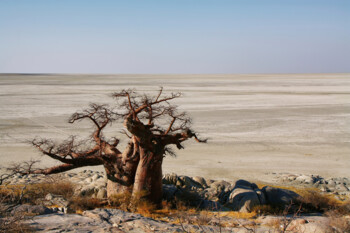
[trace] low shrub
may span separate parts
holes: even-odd
[[[305,189],[300,194],[301,196],[300,201],[303,207],[303,212],[320,212],[324,213],[324,212],[336,209],[342,206],[342,202],[336,199],[333,195],[327,194],[321,194],[319,190],[311,189]]]
[[[78,213],[87,210],[92,210],[96,208],[100,208],[106,205],[107,203],[107,202],[100,199],[95,198],[83,197],[74,197],[70,199],[68,206],[70,209]]]
[[[42,183],[23,185],[25,184],[15,185],[4,185],[0,186],[0,198],[4,199],[7,202],[12,202],[10,203],[18,202],[34,204],[36,200],[40,198],[44,198],[49,193],[57,195],[61,195],[67,199],[72,198],[74,191],[74,186],[72,183],[64,181],[54,183]]]
[[[254,206],[252,210],[252,213],[256,213],[258,215],[279,215],[284,213],[285,207],[278,206],[266,205],[256,205],[258,206]]]

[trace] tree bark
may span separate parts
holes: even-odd
[[[150,195],[150,189],[148,179],[149,181],[149,174],[151,166],[150,162],[152,154],[148,154],[143,148],[140,148],[140,160],[138,164],[135,176],[135,178],[133,190],[133,197],[136,198],[142,196],[146,196]]]
[[[155,163],[151,165],[153,166],[151,177],[150,197],[149,197],[151,202],[155,204],[160,208],[161,206],[161,202],[163,193],[162,184],[162,160],[158,160],[153,162]]]
[[[135,175],[139,160],[137,151],[134,151],[134,144],[131,140],[128,145],[122,154],[118,154],[117,156],[109,156],[111,157],[105,156],[104,159],[104,166],[107,176],[107,197],[110,197],[114,195],[123,193],[127,191],[132,192],[132,186],[134,182]]]
[[[157,154],[153,152],[145,152],[143,148],[140,148],[141,153],[140,156],[141,157],[139,162],[135,176],[135,180],[133,190],[133,198],[145,198],[154,204],[156,204],[156,208],[161,207],[162,193],[163,195],[162,188],[162,166],[163,154]]]

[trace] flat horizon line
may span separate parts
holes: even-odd
[[[0,71],[0,75],[158,75],[156,76],[165,75],[299,75],[303,74],[312,75],[317,75],[338,74],[350,74],[350,72],[333,72],[319,73],[315,72],[297,73],[74,73],[76,72],[70,73],[55,73],[57,72],[49,73],[44,72],[42,73],[28,73],[22,72],[24,73],[18,72],[20,73],[14,72],[7,72],[1,73]]]

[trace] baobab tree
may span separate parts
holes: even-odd
[[[182,143],[191,138],[199,142],[207,142],[198,138],[195,132],[190,128],[191,120],[184,112],[179,112],[176,107],[169,102],[180,97],[180,93],[163,94],[162,87],[157,94],[153,96],[139,94],[132,90],[123,90],[113,94],[117,104],[117,110],[113,110],[106,105],[92,104],[86,109],[81,112],[74,113],[69,119],[69,123],[74,123],[84,120],[90,121],[94,127],[92,138],[93,143],[88,146],[83,142],[77,140],[74,135],[59,144],[47,139],[33,139],[32,144],[43,154],[62,163],[60,165],[44,169],[38,169],[30,172],[38,174],[51,174],[58,173],[81,167],[103,165],[107,175],[107,196],[127,191],[131,191],[133,195],[143,193],[145,198],[156,204],[161,203],[162,193],[162,162],[166,154],[173,155],[172,144],[178,149],[183,149]],[[123,152],[118,149],[119,139],[115,137],[108,140],[103,134],[103,130],[114,121],[122,121],[125,128],[124,135],[128,137],[128,143]]]

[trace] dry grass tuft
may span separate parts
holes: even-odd
[[[144,216],[148,217],[152,217],[152,216],[156,209],[156,205],[151,203],[150,202],[145,200],[142,200],[137,203],[136,203],[134,208],[136,208],[136,212]]]
[[[329,232],[340,233],[346,232],[350,232],[350,219],[347,217],[342,216],[342,217],[331,216],[330,218],[329,216],[329,224],[328,228]]]
[[[301,195],[300,202],[302,203],[304,212],[322,212],[322,213],[327,211],[334,210],[342,206],[342,202],[338,200],[334,197],[334,195],[320,193],[318,190],[312,189],[304,189],[303,191],[299,193]]]
[[[74,186],[72,183],[64,181],[54,183],[42,183],[23,185],[8,185],[0,186],[0,198],[6,198],[5,201],[13,203],[14,202],[18,202],[20,199],[22,203],[27,203],[34,204],[36,200],[40,198],[44,198],[49,193],[57,195],[61,195],[67,199],[72,198],[74,191]]]
[[[110,207],[115,208],[121,209],[125,211],[129,211],[136,212],[148,217],[151,217],[152,215],[156,210],[156,205],[150,202],[143,198],[141,198],[148,194],[143,192],[144,193],[136,194],[132,195],[129,191],[125,191],[125,192],[118,194],[112,195],[108,200]]]
[[[129,209],[129,205],[131,201],[132,196],[130,192],[129,191],[125,191],[125,192],[119,194],[115,194],[109,197],[108,202],[109,200],[109,205],[114,208],[123,209],[121,210],[128,211]]]
[[[11,214],[12,207],[16,206],[14,205],[9,205],[6,200],[5,201],[6,197],[7,196],[0,198],[0,232],[34,232],[34,230],[27,224],[22,223],[23,219],[28,219],[31,217],[30,216],[19,213]]]
[[[223,212],[209,212],[210,215],[217,217],[228,217],[242,219],[251,219],[256,217],[257,215],[258,214],[254,211],[249,213],[245,213],[234,211],[227,211]]]
[[[280,206],[264,205],[258,205],[253,208],[252,213],[255,213],[257,215],[279,215],[283,214],[284,209],[285,208]]]
[[[0,233],[22,233],[35,232],[29,225],[21,223],[21,222],[24,218],[24,216],[17,215],[15,216],[4,216],[0,218]]]
[[[69,205],[69,208],[78,213],[79,213],[86,210],[92,210],[96,208],[100,208],[106,205],[107,203],[107,202],[96,198],[82,197],[72,197],[70,201],[68,207]]]

